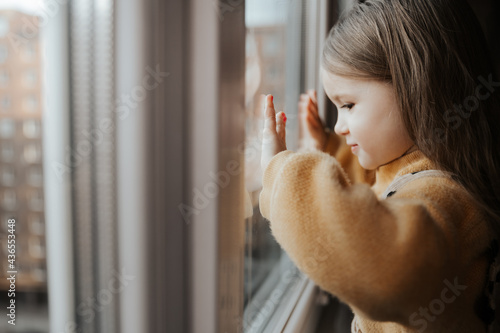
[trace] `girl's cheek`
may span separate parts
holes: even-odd
[[[363,137],[364,128],[365,126],[361,120],[356,118],[357,117],[351,117],[350,121],[349,122],[349,127],[351,134],[353,137],[353,139],[361,139],[362,135]]]

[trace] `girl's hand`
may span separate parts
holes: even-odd
[[[263,172],[271,160],[275,155],[287,149],[286,144],[286,132],[285,127],[287,118],[283,112],[275,113],[272,95],[267,95],[265,101],[265,119],[262,144],[261,165]]]
[[[318,112],[317,99],[316,90],[308,90],[307,94],[303,94],[300,96],[299,107],[299,113],[300,117],[304,120],[306,125],[305,127],[309,135],[315,142],[315,148],[321,151],[323,150],[328,139],[328,135],[321,119]]]

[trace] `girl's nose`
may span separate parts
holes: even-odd
[[[349,134],[349,130],[347,124],[341,116],[339,115],[337,122],[334,128],[335,133],[340,136]]]

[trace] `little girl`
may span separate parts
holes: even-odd
[[[465,0],[359,0],[331,31],[324,47],[321,74],[325,92],[339,111],[334,133],[324,130],[317,111],[316,97],[313,91],[301,97],[300,107],[306,112],[309,131],[323,151],[297,153],[286,150],[285,133],[286,118],[282,112],[275,114],[272,96],[267,96],[263,147],[261,163],[264,171],[260,207],[263,216],[270,220],[273,234],[298,267],[322,288],[336,296],[353,310],[352,332],[499,332],[495,326],[494,297],[498,268],[496,239],[499,232],[500,210],[500,122],[497,91],[500,86],[494,76],[479,24]]]

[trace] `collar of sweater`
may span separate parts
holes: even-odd
[[[376,169],[376,179],[372,188],[377,195],[380,196],[396,177],[415,172],[436,169],[436,165],[419,150],[416,150]]]

